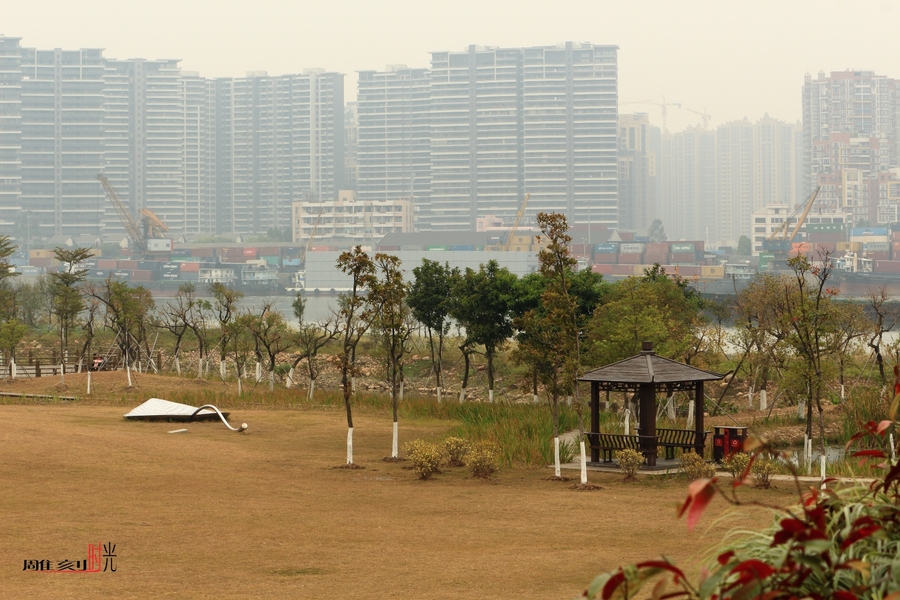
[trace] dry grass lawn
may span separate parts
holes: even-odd
[[[346,426],[340,411],[232,410],[232,421],[250,423],[247,434],[232,433],[219,423],[143,423],[123,421],[123,407],[79,404],[2,405],[0,436],[0,598],[330,598],[346,596],[377,598],[572,598],[598,573],[626,562],[668,554],[693,571],[700,556],[731,527],[768,525],[772,517],[762,509],[751,509],[706,531],[689,534],[683,520],[675,520],[674,507],[686,494],[686,481],[648,480],[625,485],[617,475],[591,475],[605,489],[594,492],[575,492],[562,483],[546,481],[546,470],[506,469],[492,483],[470,479],[464,469],[453,469],[431,481],[418,481],[406,464],[381,462],[390,449],[390,423],[382,417],[359,414],[355,436],[356,458],[365,470],[336,469],[345,455]],[[115,542],[117,573],[51,574],[22,571],[25,559],[84,560],[89,542]],[[401,439],[444,437],[450,425],[445,422],[401,423]],[[786,484],[782,490],[747,493],[781,504],[791,501]],[[710,525],[726,504],[717,501],[703,522]],[[184,426],[189,434],[165,433]]]

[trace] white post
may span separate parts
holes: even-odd
[[[808,435],[804,432],[803,451],[802,455],[803,457],[803,462],[808,466],[809,457],[808,455],[809,439]]]
[[[349,426],[348,430],[347,443],[347,464],[353,464],[353,428]]]
[[[61,384],[65,384],[65,363],[61,361],[60,366]]]
[[[398,458],[398,423],[395,421],[393,424],[392,450],[391,458]]]
[[[586,449],[584,440],[582,439],[580,443],[581,463],[581,484],[588,484],[587,478],[586,455]]]
[[[754,389],[752,386],[749,388],[748,397],[748,402],[749,408],[753,409],[753,399]]]
[[[261,364],[257,361],[255,364],[255,373],[256,383],[260,383],[262,376]]]
[[[17,377],[17,366],[14,358],[11,358],[11,375],[12,379],[16,379]]]
[[[442,403],[442,390],[440,386],[436,387],[437,401],[439,404]]]
[[[285,382],[285,386],[288,390],[292,387],[293,383],[293,377],[295,373],[295,371],[293,367],[292,367],[289,372]]]
[[[759,391],[760,406],[760,410],[767,410],[767,390],[763,389]]]
[[[845,385],[843,384],[841,384],[841,401],[843,402],[845,399]]]
[[[489,390],[489,402],[493,403],[494,401],[493,394],[493,390]]]
[[[896,460],[896,449],[895,445],[894,436],[892,432],[889,436],[889,439],[891,451],[891,459],[892,461]]]
[[[559,445],[560,441],[558,436],[554,438],[554,461],[555,477],[561,477],[560,455],[559,450]]]
[[[128,387],[132,387],[133,383],[132,380],[130,362],[129,364],[126,360],[126,368]]]
[[[461,388],[459,396],[459,403],[463,403],[465,402],[466,390],[465,388]]]
[[[92,375],[90,369],[87,372],[87,395],[91,395],[91,382],[92,384],[91,375]]]
[[[687,428],[693,427],[695,407],[694,404],[695,404],[693,399],[689,401],[688,408]]]
[[[270,371],[269,374],[269,389],[270,391],[274,391],[275,378],[275,374],[274,371]]]
[[[227,367],[225,361],[220,360],[219,366],[220,376],[223,381],[225,381],[227,372]]]
[[[630,409],[625,409],[625,413],[624,430],[625,435],[630,435],[630,415],[631,413]]]
[[[668,419],[674,423],[676,417],[676,413],[674,401],[674,396],[670,394],[666,399],[666,410]]]
[[[824,454],[820,456],[820,477],[822,481],[822,489],[826,489],[826,485],[824,481],[826,477],[826,458]]]

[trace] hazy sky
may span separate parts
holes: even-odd
[[[429,66],[430,51],[461,50],[469,44],[500,46],[548,45],[569,40],[619,45],[619,102],[663,98],[712,115],[712,125],[739,118],[757,119],[764,113],[786,120],[800,120],[800,90],[805,72],[864,69],[900,79],[900,0],[809,1],[641,0],[602,1],[560,0],[552,2],[493,0],[313,0],[5,0],[0,7],[0,33],[23,38],[23,45],[41,48],[101,47],[110,58],[180,58],[183,70],[199,71],[204,76],[240,76],[251,70],[264,70],[272,74],[294,73],[313,66],[346,73],[346,97],[355,97],[356,71],[398,63],[419,67]],[[668,125],[674,131],[701,121],[695,114],[670,107]],[[647,111],[659,125],[659,107],[623,104],[621,112]]]

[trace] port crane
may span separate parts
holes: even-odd
[[[501,248],[502,251],[509,251],[513,239],[524,216],[527,205],[530,198],[530,193],[525,195],[524,199],[516,214],[513,224],[508,233],[505,241]]]
[[[96,177],[104,189],[108,198],[113,205],[128,235],[140,251],[144,253],[149,251],[147,239],[164,239],[168,228],[153,212],[145,208],[140,209],[141,220],[143,227],[141,227],[121,200],[115,190],[103,174],[98,174]]]
[[[788,215],[782,223],[763,241],[763,250],[768,251],[775,252],[779,254],[786,255],[790,249],[793,242],[799,232],[802,228],[809,213],[821,189],[821,186],[817,186],[804,205],[801,216],[797,220],[792,232],[788,236],[788,231],[790,227],[791,220],[795,218],[800,209],[799,207],[792,214]]]

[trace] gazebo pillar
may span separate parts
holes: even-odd
[[[704,437],[704,385],[703,381],[697,381],[695,388],[694,415],[695,413],[695,450],[698,455],[703,457],[705,444]]]
[[[656,446],[656,387],[654,383],[641,383],[639,387],[640,419],[639,418],[640,428],[639,432],[641,450],[646,458],[648,466],[656,466]]]
[[[598,382],[591,382],[591,415],[590,430],[593,434],[589,436],[589,441],[591,448],[591,461],[595,463],[600,463],[599,435],[598,435],[600,428],[600,387]]]

